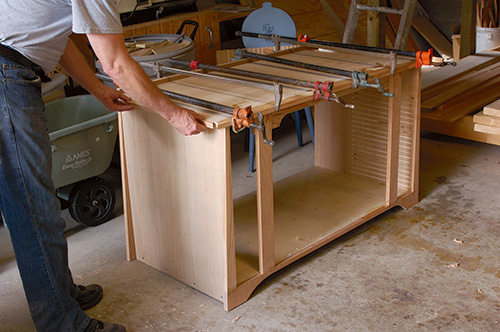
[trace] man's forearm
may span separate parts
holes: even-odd
[[[146,74],[140,65],[129,55],[124,43],[124,39],[123,34],[88,34],[87,36],[96,54],[100,60],[104,71],[128,94],[135,102],[160,115],[164,118],[183,135],[191,135],[198,134],[206,128],[203,122],[204,117],[191,110],[180,107],[174,103],[157,88]]]
[[[93,94],[97,94],[103,83],[96,78],[95,74],[87,64],[85,59],[74,43],[69,39],[68,43],[64,52],[58,64],[74,79],[84,88],[88,91]]]
[[[147,108],[160,114],[169,120],[179,108],[165,96],[153,83],[138,63],[130,57],[123,43],[123,36],[119,35],[96,35],[90,34],[88,37],[97,55],[101,61],[104,70],[113,80],[122,89],[137,103]]]

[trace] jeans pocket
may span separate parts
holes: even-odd
[[[4,82],[22,83],[29,84],[41,84],[41,78],[33,71],[21,65],[18,65],[6,63],[2,63],[0,73],[1,77]]]

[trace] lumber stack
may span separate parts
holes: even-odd
[[[464,59],[466,65],[458,67],[460,69],[451,68],[456,74],[448,78],[446,75],[435,75],[438,77],[445,78],[427,86],[423,86],[421,96],[422,114],[422,118],[446,122],[454,122],[496,100],[500,98],[500,89],[498,89],[500,82],[500,57],[490,57],[472,56]]]
[[[484,107],[482,111],[478,113],[473,116],[474,126],[474,130],[478,132],[486,133],[487,134],[500,135],[500,99]]]
[[[491,144],[500,145],[500,90],[497,86],[500,82],[500,52],[489,52],[485,54],[478,54],[469,56],[457,62],[457,66],[449,66],[422,73],[421,88],[421,103],[422,107],[421,118],[421,130]]]

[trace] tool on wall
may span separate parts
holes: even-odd
[[[184,95],[163,89],[159,89],[172,100],[184,102],[192,105],[201,107],[227,114],[232,115],[232,130],[237,133],[246,128],[253,128],[262,132],[263,142],[272,146],[275,144],[273,140],[268,140],[267,138],[265,126],[263,120],[263,114],[259,112],[258,115],[259,124],[254,123],[254,119],[251,105],[245,108],[233,107],[220,104]],[[98,78],[106,81],[113,82],[111,78],[105,75],[95,74]]]
[[[220,72],[232,75],[242,76],[285,84],[299,86],[315,90],[314,91],[313,96],[314,100],[324,100],[336,102],[347,108],[354,108],[353,104],[348,104],[341,98],[332,92],[333,86],[333,82],[316,82],[291,78],[260,73],[237,69],[204,64],[197,61],[188,61],[170,58],[165,60],[169,65],[190,68],[193,70],[200,69],[204,70]]]
[[[348,77],[352,79],[352,88],[355,89],[359,87],[364,87],[375,88],[381,92],[385,97],[393,97],[394,93],[387,93],[378,78],[375,79],[375,84],[371,83],[368,83],[368,79],[369,75],[367,73],[359,71],[351,71],[340,69],[316,65],[290,60],[253,53],[241,50],[237,50],[236,55],[245,58],[249,58],[272,62],[315,71],[322,72],[345,77]]]
[[[432,65],[433,56],[433,52],[432,48],[427,51],[417,51],[417,52],[393,49],[380,48],[376,47],[341,43],[319,40],[315,40],[301,34],[298,38],[292,38],[273,35],[250,33],[237,31],[236,36],[242,36],[265,39],[273,41],[275,43],[285,43],[301,45],[327,47],[340,48],[388,54],[394,53],[401,56],[415,58],[416,62],[416,67],[419,68],[423,65]]]

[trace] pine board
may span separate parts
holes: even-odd
[[[484,107],[483,111],[485,115],[489,115],[493,116],[500,117],[500,99],[499,99]]]
[[[492,126],[485,125],[476,123],[475,125],[474,123],[474,130],[478,132],[489,134],[498,135],[500,135],[500,127]]]
[[[485,67],[500,61],[500,57],[481,55],[471,55],[456,62],[456,66],[452,66],[450,65],[427,72],[423,72],[421,82],[422,92],[432,89],[440,85],[444,82],[455,78],[465,74],[471,71],[474,71]]]
[[[473,116],[473,120],[475,124],[487,125],[488,126],[495,127],[499,127],[500,129],[500,117],[491,116],[489,115],[485,115],[483,111],[481,111]]]

